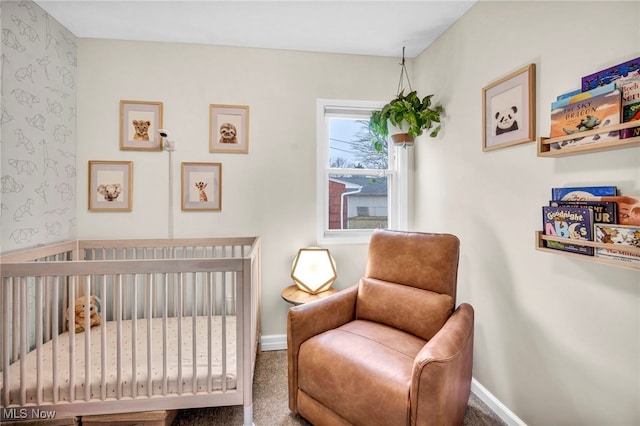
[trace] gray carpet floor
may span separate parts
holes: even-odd
[[[270,351],[258,353],[254,381],[254,422],[256,426],[311,425],[308,421],[289,411],[288,404],[287,365],[286,351]],[[231,407],[217,407],[183,410],[179,411],[172,426],[185,426],[202,425],[219,426],[242,425],[243,410],[241,405]],[[502,426],[506,424],[480,400],[472,393],[463,426]]]

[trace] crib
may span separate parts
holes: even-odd
[[[0,399],[5,419],[20,413],[54,413],[58,417],[219,406],[243,405],[245,426],[252,425],[252,384],[256,355],[259,350],[261,264],[259,237],[243,238],[151,239],[116,240],[80,240],[63,242],[1,256],[0,327]],[[78,298],[85,302],[83,331],[76,332],[73,325],[75,321],[74,303]],[[90,327],[89,297],[94,295],[98,301],[101,325]]]

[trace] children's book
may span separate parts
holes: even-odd
[[[552,188],[551,200],[558,201],[558,200],[567,201],[587,201],[594,197],[605,196],[617,196],[617,186],[608,186],[595,186],[573,187],[562,187]],[[598,200],[590,200],[593,201],[600,201]]]
[[[632,79],[622,80],[617,86],[621,92],[622,118],[622,123],[638,120],[640,120],[640,77]],[[639,126],[632,128],[622,129],[620,133],[620,139],[635,137],[640,136],[640,121]]]
[[[584,92],[616,81],[620,79],[640,77],[640,57],[636,58],[608,68],[604,69],[593,74],[582,77],[581,82],[582,82],[581,87]]]
[[[561,201],[563,200],[555,201],[551,200],[549,205],[553,207],[580,207],[592,209],[594,223],[616,224],[618,219],[617,212],[617,202],[591,201]]]
[[[621,98],[619,89],[611,91],[570,103],[551,109],[551,129],[550,138],[572,135],[576,135],[576,139],[571,139],[551,144],[551,149],[556,150],[568,147],[597,143],[603,143],[619,139],[619,130],[609,131],[606,128],[620,123],[621,107]],[[603,132],[586,136],[579,136],[580,133],[597,129]],[[562,100],[553,104],[563,104],[566,100]]]
[[[546,235],[555,236],[568,239],[589,241],[593,241],[593,211],[587,208],[573,207],[559,207],[543,206],[543,233]],[[594,251],[593,247],[587,247],[569,242],[545,241],[547,247],[550,248],[585,255],[593,255]]]
[[[635,262],[640,263],[640,227],[636,226],[601,224],[594,224],[594,230],[595,242],[601,243],[608,246],[604,248],[597,247],[596,254],[599,257],[605,257],[617,260]]]

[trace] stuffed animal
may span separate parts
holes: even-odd
[[[75,332],[80,332],[84,331],[85,319],[85,304],[86,300],[85,295],[76,299],[74,304],[75,314]],[[93,294],[89,298],[90,327],[96,326],[101,324],[101,319],[98,313],[98,299]],[[66,312],[65,317],[67,321],[67,326],[69,329],[69,320],[71,316],[71,307],[69,307]]]

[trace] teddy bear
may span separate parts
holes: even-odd
[[[86,299],[84,295],[75,300],[74,306],[75,312],[75,332],[80,332],[84,331],[85,317],[85,305]],[[98,299],[93,294],[89,298],[90,327],[96,326],[101,324],[101,319],[98,312]],[[69,307],[66,312],[65,317],[67,321],[67,327],[69,327],[69,319],[71,315],[71,307]]]

